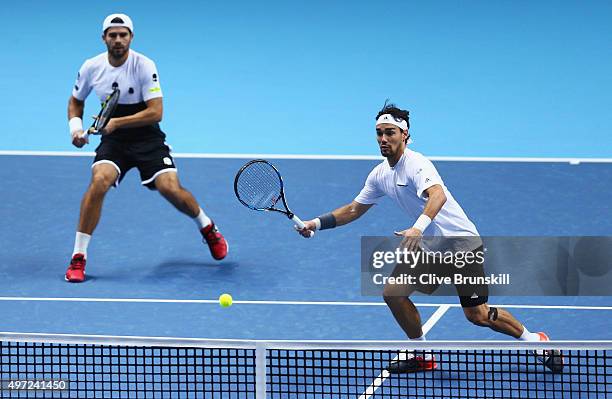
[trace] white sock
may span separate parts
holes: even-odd
[[[200,211],[198,215],[194,218],[193,219],[200,230],[204,227],[208,226],[212,221],[204,212],[200,207]]]
[[[75,244],[74,245],[73,256],[78,253],[82,253],[83,254],[86,259],[87,257],[87,250],[89,243],[91,239],[91,235],[79,232],[76,232]]]
[[[406,351],[401,351],[398,356],[398,360],[405,360],[413,358],[415,355],[415,351],[413,350],[408,350]],[[417,351],[424,356],[424,360],[430,360],[432,359],[432,355],[429,350],[428,350]],[[424,335],[420,336],[422,337],[414,338],[410,338],[411,341],[426,341],[426,339]]]
[[[522,334],[519,338],[519,340],[524,341],[540,341],[540,335],[536,333],[531,333],[524,325],[523,327],[524,329]]]

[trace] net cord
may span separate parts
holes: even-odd
[[[607,350],[612,349],[612,340],[595,341],[585,340],[556,340],[545,342],[533,342],[500,340],[480,341],[450,340],[429,341],[385,340],[376,341],[368,340],[252,340],[230,339],[212,339],[190,338],[96,335],[56,334],[0,332],[0,341],[53,343],[92,344],[124,346],[188,347],[197,348],[218,348],[257,349],[258,346],[266,349],[295,350],[306,349],[337,350],[404,350],[419,349],[442,350],[525,350],[548,349],[573,350]]]

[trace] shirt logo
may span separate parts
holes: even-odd
[[[429,182],[431,179],[430,178],[426,178],[425,181],[425,183]]]
[[[152,78],[153,82],[157,82],[158,80],[157,74],[155,72],[152,76]]]

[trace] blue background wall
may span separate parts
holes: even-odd
[[[105,50],[100,38],[102,19],[111,12],[125,12],[133,18],[136,36],[132,47],[156,60],[165,97],[165,113],[162,125],[177,152],[327,154],[377,154],[373,131],[374,116],[387,97],[410,110],[414,148],[428,155],[484,156],[610,157],[612,114],[609,110],[612,88],[612,3],[608,1],[443,1],[428,3],[409,1],[312,1],[181,1],[63,2],[23,1],[3,5],[1,12],[3,38],[0,67],[0,108],[2,115],[0,150],[71,150],[66,120],[66,104],[77,70],[84,60]],[[97,102],[90,96],[86,115],[97,113]]]

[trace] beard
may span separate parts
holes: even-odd
[[[121,48],[115,47],[108,47],[108,51],[112,58],[119,59],[121,58],[127,53],[128,49],[127,47],[119,47]]]

